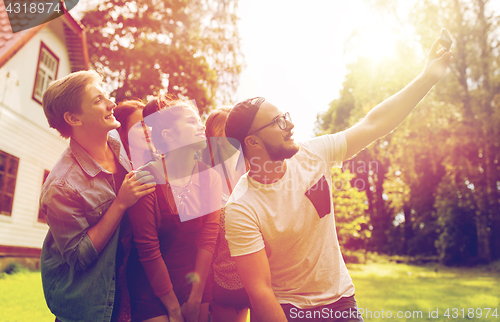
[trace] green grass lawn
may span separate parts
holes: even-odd
[[[388,263],[375,263],[366,265],[359,264],[347,265],[356,288],[356,296],[358,307],[364,309],[363,318],[367,321],[377,321],[391,319],[398,321],[500,321],[500,271],[489,268],[453,268],[441,267],[436,264],[424,266]],[[486,319],[487,307],[491,309]],[[444,316],[448,308],[448,316]],[[493,316],[496,312],[497,316]]]
[[[364,310],[364,321],[378,321],[382,320],[405,321],[500,321],[500,274],[498,269],[484,268],[453,268],[439,267],[435,272],[436,265],[419,266],[390,263],[373,263],[369,264],[352,264],[348,266],[352,278],[356,287],[356,297],[359,307]],[[0,322],[29,321],[45,322],[54,321],[54,317],[46,306],[43,296],[39,272],[23,271],[10,275],[0,273]],[[429,318],[429,312],[434,312],[438,309],[438,318]],[[474,318],[468,318],[469,309],[474,309]],[[491,308],[487,320],[485,308]],[[449,307],[449,318],[443,315]],[[478,308],[482,308],[482,316],[478,318],[479,312]],[[491,316],[496,308],[498,317]],[[410,315],[414,317],[405,318],[404,314]],[[397,317],[398,311],[402,317]],[[387,317],[390,313],[392,318]]]
[[[25,270],[21,270],[23,271],[10,275],[0,272],[0,321],[5,322],[25,322],[29,321],[46,322],[53,322],[55,318],[47,307],[43,295],[40,272],[32,272]]]

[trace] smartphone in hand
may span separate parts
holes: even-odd
[[[453,41],[452,40],[450,35],[444,27],[442,30],[442,32],[440,38],[440,42],[443,47],[449,52]]]

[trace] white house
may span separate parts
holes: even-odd
[[[48,229],[44,218],[39,213],[39,198],[42,184],[48,173],[68,144],[67,140],[62,139],[55,130],[50,129],[43,112],[41,97],[50,82],[63,77],[74,71],[88,69],[89,61],[84,28],[64,8],[64,15],[40,26],[14,33],[11,28],[3,0],[0,0],[0,257],[4,259],[9,258],[39,258],[43,241]]]

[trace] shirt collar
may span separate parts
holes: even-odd
[[[100,166],[87,152],[77,141],[71,138],[70,143],[70,149],[76,160],[80,166],[89,176],[94,177],[100,172],[110,173]],[[127,172],[131,171],[131,167],[130,162],[124,150],[116,130],[113,130],[108,133],[107,141],[110,147],[116,158],[118,158],[120,163],[124,168]]]

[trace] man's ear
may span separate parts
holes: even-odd
[[[71,126],[78,126],[82,125],[82,122],[78,116],[79,115],[76,115],[67,111],[68,112],[65,112],[63,116],[65,121]]]
[[[247,145],[247,149],[254,149],[259,150],[263,148],[259,138],[255,137],[254,135],[250,135],[245,138],[243,144]]]

